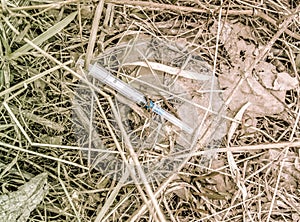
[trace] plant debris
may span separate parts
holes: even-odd
[[[0,195],[0,221],[23,222],[28,221],[30,214],[41,202],[45,197],[48,192],[47,180],[47,176],[46,172],[36,176],[30,180],[30,181],[19,187],[17,191],[6,194]]]
[[[0,3],[0,208],[1,221],[149,221],[299,221],[299,171],[299,148],[300,144],[299,113],[300,30],[299,25],[300,4],[296,1],[223,1],[212,1],[154,0],[150,1],[112,0],[98,1],[86,0],[44,1],[7,0]],[[187,135],[178,128],[144,108],[130,102],[108,87],[90,78],[87,69],[89,62],[99,61],[116,77],[143,92],[150,99],[195,129],[193,135]],[[134,51],[133,43],[147,42],[146,46]],[[78,58],[84,61],[84,68],[76,64]]]
[[[248,71],[253,74],[248,77],[241,86],[237,93],[233,97],[229,107],[235,113],[241,106],[247,102],[251,102],[251,105],[247,111],[248,115],[254,117],[277,114],[282,112],[285,106],[284,104],[286,93],[286,91],[294,89],[300,85],[297,77],[293,77],[286,72],[278,72],[275,66],[269,62],[263,61],[259,61],[253,70]],[[253,32],[249,26],[242,25],[241,23],[231,24],[227,22],[221,26],[223,30],[220,40],[223,44],[229,57],[229,64],[221,64],[220,70],[221,72],[219,78],[220,87],[226,89],[223,94],[224,99],[227,99],[238,82],[245,74],[245,70],[255,61],[259,51],[263,46],[253,39],[252,34]]]

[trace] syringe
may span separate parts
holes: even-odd
[[[155,113],[159,115],[172,123],[177,126],[184,131],[190,134],[192,134],[193,133],[193,129],[189,126],[173,115],[163,109],[157,105],[152,101],[151,100],[148,104],[144,94],[140,92],[123,81],[114,76],[107,70],[101,66],[97,63],[93,63],[95,64],[89,66],[89,74],[103,83],[109,86],[124,96],[138,104],[147,108],[151,110]]]

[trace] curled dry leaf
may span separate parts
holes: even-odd
[[[250,27],[237,23],[233,24],[225,22],[223,24],[226,34],[222,35],[221,42],[224,42],[224,46],[229,56],[231,67],[227,64],[220,64],[221,73],[219,76],[219,83],[221,88],[225,90],[223,94],[224,100],[232,96],[232,100],[228,107],[235,113],[244,104],[248,102],[252,104],[247,111],[248,115],[253,117],[269,115],[280,113],[284,110],[284,103],[286,91],[293,89],[299,85],[298,79],[291,77],[288,73],[282,72],[278,73],[275,66],[270,63],[261,60],[254,68],[253,70],[247,70],[255,61],[257,53],[262,46],[256,46],[259,44],[255,44],[252,36]],[[246,70],[253,74],[248,76],[234,95],[231,95],[233,90],[243,76]]]
[[[273,64],[262,61],[257,64],[255,68],[255,72],[257,75],[263,86],[264,86],[268,89],[270,89],[276,91],[283,91],[290,90],[296,88],[299,83],[297,79],[292,77],[287,73],[286,72],[282,72],[278,73],[276,70],[276,68]]]
[[[235,112],[244,104],[248,102],[252,104],[247,111],[248,115],[255,117],[260,116],[269,115],[282,112],[284,110],[284,106],[281,101],[284,101],[285,95],[285,91],[274,91],[272,95],[266,88],[261,85],[257,79],[253,77],[249,77],[243,83],[236,94],[232,96],[232,100],[228,107],[234,112]],[[230,96],[232,91],[238,82],[241,77],[240,70],[237,68],[232,69],[228,69],[225,67],[226,69],[223,68],[223,75],[219,76],[220,87],[224,89],[223,95],[224,101]]]
[[[280,73],[278,73],[273,85],[273,90],[290,90],[296,88],[299,84],[298,80],[295,76],[294,78],[289,75],[288,73],[284,72]]]
[[[212,183],[213,181],[216,185],[216,190],[219,192],[224,193],[228,193],[234,192],[235,188],[235,184],[234,183],[227,175],[219,173],[216,173],[212,178]],[[214,169],[218,169],[226,165],[226,163],[224,159],[215,159],[212,163],[211,168]]]

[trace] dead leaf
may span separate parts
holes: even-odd
[[[292,77],[287,73],[278,73],[275,66],[268,62],[262,61],[257,64],[253,70],[247,70],[255,61],[257,51],[263,46],[258,46],[253,39],[250,27],[244,25],[239,23],[234,24],[226,23],[225,28],[231,32],[225,36],[229,39],[224,40],[224,45],[230,59],[230,66],[227,64],[220,64],[221,74],[218,78],[220,86],[224,90],[223,95],[224,101],[231,96],[232,99],[228,107],[235,113],[244,104],[248,102],[252,104],[247,110],[247,114],[251,117],[256,117],[281,113],[284,109],[284,104],[286,91],[296,87],[300,84],[297,79]],[[243,78],[245,70],[254,74],[248,76],[239,88],[237,92],[232,96],[232,92],[241,78]],[[231,29],[227,27],[231,25]]]
[[[275,79],[274,84],[273,90],[279,90],[281,91],[286,90],[290,90],[296,88],[299,84],[299,82],[297,78],[295,76],[294,78],[289,75],[288,73],[284,72],[277,74],[277,78]]]
[[[229,38],[230,34],[231,36],[232,30],[231,24],[222,21],[221,27],[221,31],[220,36],[219,38],[221,43],[225,43]],[[217,33],[218,25],[219,25],[218,22],[215,22],[211,28],[210,27],[210,32],[215,33]]]
[[[14,221],[19,222],[23,222],[27,221],[29,217],[31,212],[37,207],[47,194],[49,188],[47,182],[47,175],[45,172],[34,177],[30,181],[19,187],[17,191],[6,194],[0,195],[0,221],[8,221],[12,222]]]
[[[298,53],[295,60],[295,64],[298,70],[300,70],[300,53]]]
[[[212,180],[216,185],[217,192],[218,191],[222,193],[229,193],[233,190],[235,189],[235,184],[229,178],[229,177],[223,174],[219,173],[215,174],[217,175],[213,175]],[[212,162],[211,168],[213,169],[217,169],[226,165],[224,159],[215,159]]]
[[[255,71],[261,81],[262,85],[264,85],[267,89],[271,89],[277,91],[283,91],[290,90],[296,88],[299,84],[298,79],[296,78],[291,77],[288,73],[284,72],[279,73],[276,71],[276,67],[273,64],[262,61],[257,64],[255,68]]]
[[[262,61],[257,64],[255,68],[255,73],[260,81],[262,85],[268,89],[273,89],[273,84],[276,78],[276,72],[277,74],[276,68],[275,66],[270,63],[269,63]]]
[[[282,112],[284,109],[284,104],[280,101],[284,101],[286,91],[274,91],[273,93],[278,98],[276,98],[252,76],[249,76],[243,83],[239,89],[238,92],[232,95],[232,100],[228,107],[234,112],[235,112],[244,104],[248,102],[252,104],[247,111],[247,115],[254,117],[269,115]],[[219,76],[220,87],[225,89],[222,96],[225,101],[230,95],[232,91],[238,82],[241,77],[240,71],[238,68],[230,69],[223,70],[223,75]]]

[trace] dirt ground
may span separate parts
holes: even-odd
[[[299,97],[300,57],[300,2],[296,0],[259,1],[156,0],[2,0],[0,7],[0,203],[0,221],[97,221],[179,221],[300,221],[300,133],[299,129],[300,107]],[[104,67],[105,81],[95,74],[95,63]],[[135,94],[143,96],[137,100]]]

